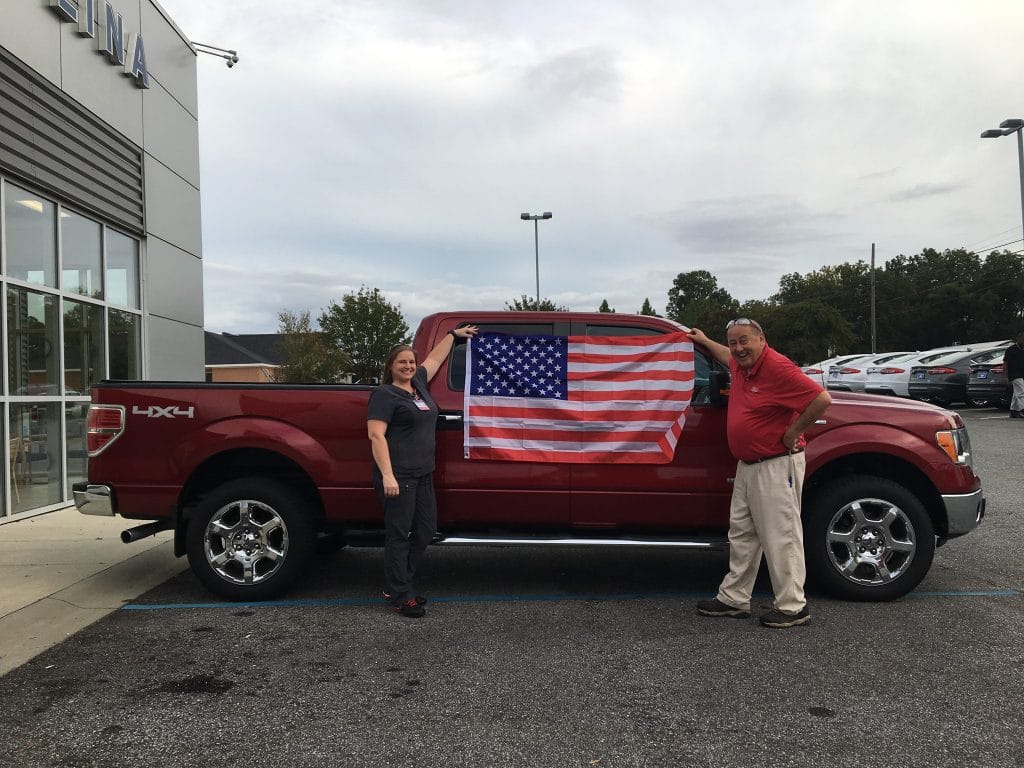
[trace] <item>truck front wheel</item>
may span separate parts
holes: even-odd
[[[281,483],[261,478],[246,478],[229,482],[209,492],[201,499],[189,521],[187,532],[187,554],[192,570],[208,589],[229,600],[264,600],[281,594],[294,582],[310,559],[315,547],[315,533],[312,518],[299,495]]]
[[[933,525],[921,502],[909,491],[892,480],[871,476],[851,476],[837,480],[809,497],[805,517],[805,547],[807,566],[812,582],[836,596],[851,600],[886,601],[901,597],[916,587],[929,570],[936,549]]]

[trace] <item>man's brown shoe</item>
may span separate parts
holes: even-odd
[[[696,605],[697,612],[702,615],[706,616],[715,617],[746,618],[750,616],[750,612],[725,604],[717,599],[700,601]]]
[[[788,613],[773,609],[763,614],[760,618],[760,623],[766,627],[775,628],[788,628],[808,623],[811,617],[806,606],[800,611],[796,613]]]

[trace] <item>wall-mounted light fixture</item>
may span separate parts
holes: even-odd
[[[232,67],[240,60],[237,51],[191,41],[191,44],[197,52],[217,56],[226,60],[228,69]]]

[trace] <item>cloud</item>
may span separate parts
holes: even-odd
[[[778,195],[762,195],[725,199],[692,201],[685,208],[668,212],[657,217],[657,223],[668,228],[679,243],[698,253],[717,254],[743,254],[752,251],[763,251],[766,247],[793,246],[830,240],[838,236],[836,225],[842,218],[833,213],[812,211],[797,200]]]
[[[947,195],[964,189],[965,185],[961,184],[920,183],[910,188],[897,191],[890,195],[889,199],[893,201],[903,201],[914,200],[936,196]]]
[[[365,283],[400,303],[410,320],[448,307],[500,309],[507,300],[535,291],[533,228],[518,219],[520,211],[554,211],[539,229],[541,294],[574,309],[595,309],[602,298],[621,311],[638,309],[646,296],[661,311],[675,274],[706,268],[738,299],[769,297],[783,274],[869,257],[874,242],[879,258],[981,242],[1006,242],[1021,234],[1016,154],[1011,141],[980,141],[979,132],[1017,114],[1024,16],[1003,0],[936,4],[934,0],[735,3],[617,2],[495,4],[465,0],[314,2],[160,0],[188,36],[239,49],[242,61],[231,70],[206,59],[198,61],[207,323],[232,332],[275,329],[279,309],[318,309]]]

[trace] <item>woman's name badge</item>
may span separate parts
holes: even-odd
[[[429,407],[426,402],[418,397],[414,397],[414,403],[419,410],[424,411],[428,411]]]

